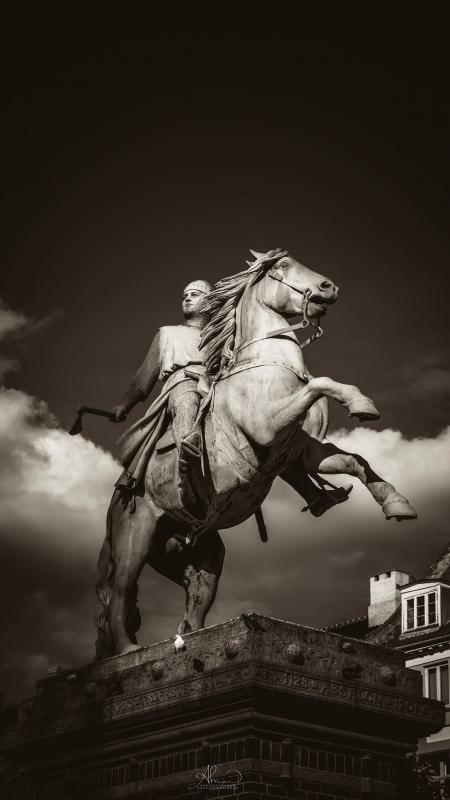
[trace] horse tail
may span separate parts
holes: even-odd
[[[112,514],[115,492],[107,512],[106,529],[106,535],[99,556],[97,564],[97,579],[95,587],[97,599],[95,622],[97,629],[97,639],[95,643],[96,651],[95,657],[96,661],[115,655],[114,643],[109,624],[109,607],[112,597],[115,566],[112,554]]]

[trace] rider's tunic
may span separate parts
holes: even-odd
[[[192,366],[196,372],[202,373],[202,356],[199,349],[201,331],[197,327],[185,325],[163,326],[154,339],[143,363],[136,373],[122,401],[126,410],[133,407],[135,403],[146,399],[157,381],[163,382],[164,386],[143,417],[133,424],[118,440],[120,459],[126,469],[128,477],[133,479],[137,483],[142,476],[156,444],[168,424],[168,403],[175,394],[177,399],[188,392],[197,391],[197,382],[185,374],[185,367]]]

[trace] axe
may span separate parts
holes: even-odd
[[[74,423],[69,432],[70,435],[76,435],[82,432],[83,429],[82,424],[82,418],[85,413],[92,414],[105,417],[111,421],[115,421],[115,416],[113,412],[106,410],[84,405],[78,406],[77,415]]]

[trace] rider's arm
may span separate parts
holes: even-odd
[[[159,332],[154,338],[144,361],[136,373],[129,387],[119,403],[115,407],[113,411],[116,421],[121,421],[125,419],[129,411],[138,403],[146,399],[153,388],[158,378],[160,370],[160,336]]]

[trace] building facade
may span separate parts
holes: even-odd
[[[419,756],[428,762],[441,780],[450,775],[450,547],[448,547],[429,568],[425,578],[417,580],[404,571],[392,570],[370,577],[370,601],[367,615],[332,626],[328,629],[344,635],[350,635],[400,651],[405,657],[405,666],[420,672],[424,697],[441,701],[446,705],[446,724],[441,730],[420,740],[417,751]]]

